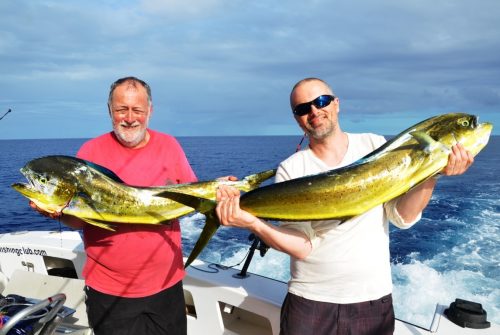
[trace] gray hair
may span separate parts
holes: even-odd
[[[147,93],[149,106],[150,105],[152,104],[152,98],[151,89],[149,85],[144,81],[135,77],[131,76],[127,76],[129,77],[124,77],[117,80],[110,86],[110,90],[108,98],[108,105],[111,106],[113,93],[117,86],[118,86],[124,83],[128,83],[134,87],[137,87],[138,84],[145,88]]]

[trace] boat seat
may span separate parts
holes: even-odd
[[[88,324],[85,302],[84,284],[84,280],[52,276],[21,270],[15,270],[2,293],[5,296],[11,294],[25,297],[34,304],[28,308],[23,309],[19,313],[25,313],[24,317],[30,313],[35,313],[49,306],[50,310],[47,316],[43,316],[39,321],[35,334],[43,335],[60,333],[76,335],[91,335],[92,331]],[[0,328],[0,335],[3,335],[2,330]]]

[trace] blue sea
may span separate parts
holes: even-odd
[[[493,136],[488,145],[476,158],[475,163],[464,176],[440,178],[432,199],[420,222],[408,230],[391,229],[391,257],[393,274],[396,317],[426,327],[430,326],[436,302],[446,305],[458,298],[480,302],[488,314],[488,320],[500,324],[500,179],[497,172],[500,161],[500,137]],[[295,136],[253,137],[178,137],[200,181],[227,175],[234,175],[240,178],[256,172],[276,167],[278,163],[294,152],[300,138]],[[1,155],[0,162],[0,233],[22,230],[41,230],[68,229],[60,226],[56,221],[47,219],[29,208],[27,200],[10,187],[11,183],[25,181],[19,170],[27,161],[40,156],[57,154],[74,155],[85,139],[55,139],[51,140],[0,140]],[[250,244],[247,231],[234,228],[221,228],[200,257],[205,260],[242,269]],[[262,258],[257,251],[248,271],[287,282],[289,276],[289,262],[287,256],[270,249]],[[194,214],[181,219],[185,255],[189,253],[203,226],[204,218],[201,214]]]

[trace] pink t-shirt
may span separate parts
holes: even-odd
[[[83,236],[87,258],[83,273],[87,285],[100,292],[123,297],[145,297],[159,292],[175,284],[184,277],[180,227],[178,221],[174,220],[171,225],[117,225],[115,233],[89,224],[84,226]],[[147,145],[138,149],[126,148],[118,142],[113,132],[107,133],[84,143],[78,152],[77,157],[87,160],[105,167],[117,174],[126,184],[137,186],[157,186],[197,181],[196,177],[180,145],[174,137],[148,129],[150,139]]]

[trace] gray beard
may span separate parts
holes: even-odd
[[[336,127],[332,124],[328,124],[328,126],[319,130],[313,129],[308,129],[307,134],[308,132],[308,136],[317,140],[322,140],[330,136],[334,133]]]
[[[146,135],[146,129],[144,129],[133,134],[132,136],[129,134],[126,135],[120,132],[119,129],[114,128],[114,132],[116,136],[120,143],[121,143],[125,146],[130,148],[136,146],[143,141]]]

